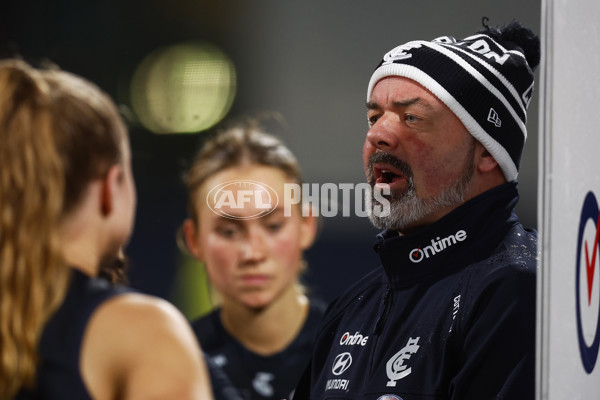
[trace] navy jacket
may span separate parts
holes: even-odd
[[[519,198],[515,181],[490,190],[469,201],[433,224],[414,234],[399,237],[395,232],[383,232],[375,246],[383,265],[365,277],[329,306],[318,334],[311,364],[298,386],[294,400],[305,399],[433,400],[438,399],[467,400],[505,399],[516,400],[534,399],[535,369],[536,287],[537,233],[523,228],[512,209]]]

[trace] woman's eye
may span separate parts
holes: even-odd
[[[267,223],[266,225],[266,229],[270,232],[276,232],[280,230],[283,226],[284,225],[283,222],[274,222],[270,223]]]
[[[218,227],[217,229],[217,233],[221,236],[227,238],[236,238],[240,231],[238,227],[232,226],[227,226],[225,227]]]

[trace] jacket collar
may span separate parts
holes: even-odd
[[[374,247],[381,260],[389,282],[395,286],[409,285],[423,277],[449,273],[489,256],[501,242],[506,233],[519,220],[513,210],[518,200],[517,182],[513,181],[491,189],[468,201],[434,223],[410,235],[400,236],[396,232],[386,230],[377,235],[378,240]]]

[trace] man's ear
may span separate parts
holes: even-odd
[[[119,187],[123,180],[123,171],[121,165],[113,165],[102,179],[100,204],[101,210],[100,210],[103,217],[108,217],[114,210],[116,198],[116,194],[118,193]]]
[[[190,253],[199,261],[202,261],[201,256],[201,252],[200,247],[198,243],[198,234],[195,222],[191,218],[187,218],[184,222],[182,227],[185,244]]]
[[[499,169],[499,164],[495,159],[480,142],[476,142],[476,147],[475,151],[476,157],[476,161],[475,159],[477,170],[483,173],[487,173],[493,171],[497,166]]]

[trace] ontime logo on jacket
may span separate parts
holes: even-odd
[[[576,305],[577,333],[581,358],[585,371],[590,375],[596,365],[600,344],[600,270],[598,266],[600,262],[599,251],[600,221],[600,210],[595,196],[590,190],[584,200],[579,225],[576,255],[575,301]]]
[[[464,241],[467,237],[467,233],[463,230],[459,230],[454,234],[444,238],[436,237],[435,239],[431,239],[431,244],[424,247],[415,248],[409,252],[409,259],[414,263],[419,263],[424,259],[439,253],[458,242]]]

